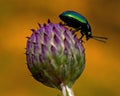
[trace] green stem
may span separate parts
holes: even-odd
[[[62,92],[63,96],[74,96],[72,89],[70,88],[66,85],[64,85],[63,83],[61,84]]]

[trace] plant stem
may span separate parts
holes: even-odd
[[[66,85],[64,85],[63,83],[61,84],[62,92],[63,96],[74,96],[72,89],[70,88]]]

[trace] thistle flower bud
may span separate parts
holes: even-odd
[[[85,62],[85,57],[84,48],[80,41],[77,38],[77,37],[72,34],[72,31],[68,30],[66,27],[61,24],[57,24],[51,23],[50,20],[47,24],[39,25],[39,29],[36,30],[32,29],[33,34],[29,37],[28,38],[26,48],[26,53],[27,65],[34,78],[38,81],[42,83],[47,86],[61,90],[63,89],[60,87],[64,85],[70,88],[71,88],[74,83],[78,77],[79,77],[82,72],[84,68]]]

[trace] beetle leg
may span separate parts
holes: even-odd
[[[79,40],[83,40],[82,39],[84,35],[84,33],[82,31],[80,32],[82,36],[81,36]]]
[[[82,36],[79,38],[79,40],[81,43],[85,43],[82,39],[84,35],[84,33],[82,31],[80,32]]]
[[[82,40],[80,40],[81,43],[86,43]]]
[[[73,33],[73,34],[78,31],[81,30],[81,27],[78,28],[72,31]]]

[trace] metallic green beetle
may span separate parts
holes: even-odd
[[[104,40],[108,38],[105,37],[93,36],[91,31],[91,27],[86,18],[80,14],[76,12],[72,11],[67,11],[63,12],[63,13],[59,15],[60,19],[65,22],[64,26],[65,25],[75,28],[74,32],[73,30],[74,33],[79,30],[81,30],[81,33],[82,37],[81,35],[80,39],[81,41],[84,35],[86,36],[86,40],[91,39],[89,38],[93,38],[99,41],[106,42]]]

